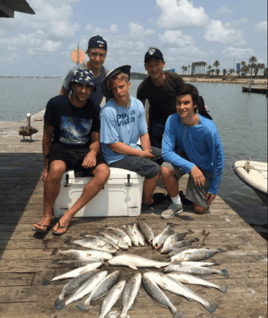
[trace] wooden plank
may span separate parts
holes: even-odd
[[[0,289],[1,287],[20,286],[29,286],[32,284],[35,274],[33,273],[15,273],[3,272],[5,273],[0,273]]]

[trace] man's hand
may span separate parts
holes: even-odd
[[[191,174],[193,178],[194,182],[195,185],[200,187],[205,185],[205,181],[206,181],[204,176],[201,170],[196,166],[194,166],[191,171]]]
[[[153,155],[151,150],[142,150],[142,156],[140,156],[148,159],[153,159],[154,157],[154,155]]]
[[[48,169],[46,168],[44,168],[42,174],[42,181],[45,182],[48,174]]]
[[[96,158],[96,154],[95,153],[90,151],[85,157],[83,161],[82,166],[84,168],[90,168],[95,166],[97,162]]]
[[[211,203],[215,198],[217,196],[208,192],[205,198],[206,198],[207,202],[207,204],[211,204]]]

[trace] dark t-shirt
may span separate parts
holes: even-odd
[[[46,109],[45,113],[44,118],[45,123],[49,125],[54,127],[53,140],[53,144],[60,143],[72,147],[82,147],[89,146],[91,142],[91,131],[100,132],[100,123],[99,114],[95,107],[93,102],[90,100],[88,100],[84,107],[79,108],[72,105],[67,95],[59,95],[49,100]]]
[[[149,76],[139,85],[137,92],[137,98],[140,100],[148,100],[150,104],[149,112],[149,116],[151,119],[155,119],[161,122],[165,123],[168,116],[176,112],[176,95],[175,93],[176,89],[184,84],[184,79],[176,73],[168,71],[165,71],[166,78],[164,84],[161,86],[155,86]]]

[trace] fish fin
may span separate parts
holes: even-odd
[[[200,239],[196,237],[197,238],[193,238],[192,241],[195,242],[199,242],[200,240]]]
[[[226,294],[227,292],[228,286],[220,286],[219,290]]]
[[[129,267],[135,270],[139,270],[138,269],[135,265],[131,264],[127,264]]]
[[[87,311],[85,312],[89,311],[90,307],[90,305],[88,305],[82,302],[83,303],[78,304],[76,307],[80,310]]]
[[[216,261],[212,264],[215,265],[220,265],[220,262]]]
[[[228,277],[229,277],[228,272],[227,270],[223,269],[222,268],[221,272],[223,276]]]
[[[207,306],[205,306],[208,311],[210,314],[214,313],[219,306],[218,304],[210,304]]]
[[[226,251],[220,248],[217,248],[218,252],[225,253]]]
[[[62,303],[60,299],[58,298],[55,303],[55,306],[57,310],[61,310],[65,307]]]
[[[181,318],[182,317],[184,313],[182,311],[175,309],[177,310],[172,310],[173,317],[176,318]]]
[[[195,232],[190,229],[189,229],[185,232],[188,232],[190,235],[190,233],[194,233]]]
[[[55,259],[51,262],[54,263],[58,263],[62,260],[60,259]]]
[[[43,286],[49,285],[48,284],[52,281],[50,280],[42,279],[42,281],[41,281]]]

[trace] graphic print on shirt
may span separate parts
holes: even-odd
[[[128,113],[118,114],[117,117],[117,122],[118,126],[119,126],[123,125],[122,126],[126,125],[135,121],[135,111],[133,110]]]
[[[90,132],[92,125],[92,119],[80,118],[64,116],[62,116],[60,126],[61,133],[60,134],[60,142],[71,145],[85,145],[89,143],[90,133]]]

